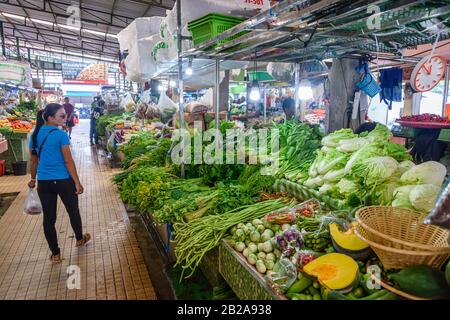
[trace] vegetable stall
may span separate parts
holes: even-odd
[[[178,1],[171,17],[177,16],[177,30],[166,30],[166,18],[161,24],[160,35],[168,32],[177,43],[166,40],[155,42],[153,60],[146,72],[158,81],[159,100],[157,109],[176,112],[172,122],[160,119],[168,126],[133,132],[132,137],[120,142],[124,168],[113,179],[122,200],[148,221],[166,231],[164,245],[175,261],[174,267],[181,268],[180,282],[190,278],[200,269],[208,270],[226,283],[213,284],[216,300],[231,297],[230,290],[240,299],[355,300],[449,299],[449,231],[433,220],[437,200],[446,186],[447,168],[436,160],[414,155],[404,145],[396,143],[387,120],[393,102],[403,101],[404,82],[413,87],[416,74],[433,84],[440,81],[427,64],[441,59],[432,59],[441,34],[430,33],[431,27],[417,27],[426,21],[431,25],[448,14],[437,3],[425,4],[383,1],[379,14],[384,29],[372,28],[367,22],[371,2],[350,4],[340,1],[309,3],[301,1],[282,1],[261,6],[254,17],[235,22],[200,38],[200,25],[221,23],[225,17],[207,12],[189,17],[174,14],[185,5]],[[226,160],[208,164],[195,161],[194,147],[182,155],[190,159],[181,165],[170,156],[177,147],[169,138],[177,127],[190,134],[185,142],[210,150],[208,140],[192,122],[201,120],[202,129],[216,127],[220,129],[214,137],[214,142],[227,141],[226,130],[238,128],[252,138],[260,125],[268,131],[267,141],[279,141],[279,148],[254,146],[249,140],[240,150],[216,147],[214,156],[222,160],[246,155],[243,164],[226,164]],[[258,124],[248,121],[244,129],[238,121],[227,121],[219,116],[224,108],[222,88],[232,78],[222,75],[239,71],[247,85],[247,97],[257,108],[261,107],[265,120]],[[266,121],[267,104],[266,87],[250,76],[250,72],[259,72],[258,63],[266,65],[268,70],[283,64],[294,92],[287,92],[282,104],[286,117],[278,123]],[[310,115],[306,117],[307,103],[312,109],[316,105],[311,82],[319,78],[327,89],[325,123]],[[215,86],[212,104],[200,112],[190,112],[185,89],[193,91]],[[387,104],[385,125],[378,123],[369,130],[358,130],[364,125],[372,99],[382,100]],[[411,97],[408,106],[405,99],[405,112],[397,123],[432,121],[446,127],[448,119],[432,116],[409,117],[415,107]],[[401,50],[434,42],[422,58]],[[145,126],[148,106],[136,106],[135,117]],[[129,47],[129,35],[134,30],[128,27],[118,35],[122,46]],[[261,162],[250,163],[249,159],[263,149],[268,152]],[[243,114],[240,100],[232,105],[231,113]],[[408,77],[401,67],[413,67],[417,61],[416,69]],[[204,114],[214,110],[214,122],[207,123]],[[175,93],[178,104],[167,98],[166,93]],[[267,175],[273,163],[279,164],[275,171]],[[192,36],[192,44],[185,35],[186,28]],[[139,57],[145,56],[137,50],[133,54]],[[156,28],[147,35],[159,34]],[[423,64],[425,72],[416,72]],[[374,73],[379,73],[379,84]],[[446,83],[448,92],[448,69]]]
[[[350,129],[343,129],[324,136],[313,126],[293,121],[287,121],[282,124],[271,124],[280,131],[279,170],[275,176],[265,176],[261,174],[262,165],[221,165],[189,164],[185,166],[185,178],[180,177],[180,166],[173,163],[170,158],[171,140],[157,129],[138,132],[120,147],[125,156],[122,169],[113,179],[122,200],[141,214],[165,229],[170,225],[171,235],[165,235],[176,264],[183,269],[180,281],[190,277],[196,269],[207,270],[217,279],[225,281],[239,299],[346,300],[440,299],[448,297],[448,287],[443,269],[450,253],[447,243],[448,231],[432,225],[422,225],[419,233],[416,227],[432,210],[446,176],[445,167],[439,163],[431,161],[416,165],[404,147],[390,141],[392,134],[385,126],[379,125],[373,131],[354,134]],[[390,225],[372,222],[369,217],[378,213],[380,221],[390,221]],[[223,295],[216,280],[216,298],[223,299],[229,295]],[[221,121],[221,127],[233,128],[233,122]],[[420,286],[411,286],[416,278],[423,279]],[[424,263],[418,266],[414,262]]]

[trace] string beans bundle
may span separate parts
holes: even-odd
[[[290,200],[286,198],[282,198],[275,200],[269,200],[242,207],[232,210],[220,215],[211,215],[202,217],[187,223],[178,223],[174,224],[176,247],[175,252],[177,259],[176,265],[181,265],[183,269],[182,278],[185,272],[189,271],[188,278],[192,275],[206,253],[218,245],[220,241],[226,234],[228,229],[239,223],[243,223],[257,218],[261,218],[266,214],[273,211],[278,210],[290,204]]]

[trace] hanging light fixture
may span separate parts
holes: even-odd
[[[259,99],[261,98],[259,84],[257,80],[257,69],[256,54],[255,52],[254,69],[254,80],[253,78],[250,94],[250,100],[255,101],[261,100]]]
[[[300,83],[298,93],[298,98],[301,100],[309,100],[313,99],[313,91],[310,82],[307,80],[305,80]]]

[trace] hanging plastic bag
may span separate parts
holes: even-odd
[[[25,214],[33,215],[37,215],[42,213],[42,206],[39,198],[37,192],[33,189],[30,188],[27,194],[24,205],[23,212]]]
[[[164,90],[160,93],[160,97],[158,103],[158,107],[160,112],[161,118],[162,121],[165,122],[169,120],[173,115],[174,113],[178,111],[178,105],[169,98],[166,94]]]
[[[268,272],[268,273],[265,277],[266,282],[271,289],[275,292],[279,294],[285,293],[295,281],[297,277],[297,270],[294,264],[288,259],[282,257],[275,265],[272,271]]]

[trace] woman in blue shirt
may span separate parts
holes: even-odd
[[[79,211],[78,195],[83,194],[83,187],[80,182],[70,150],[70,141],[67,133],[58,128],[65,125],[66,115],[64,107],[59,104],[52,103],[47,105],[45,109],[38,111],[36,127],[34,131],[30,142],[31,162],[31,179],[28,185],[31,188],[35,188],[37,176],[38,186],[37,191],[43,207],[43,219],[44,233],[50,249],[52,253],[50,258],[53,263],[57,263],[61,262],[61,256],[58,244],[56,228],[57,196],[59,195],[69,215],[71,225],[75,234],[77,247],[84,245],[90,240],[91,236],[87,233],[83,235],[81,217]]]

